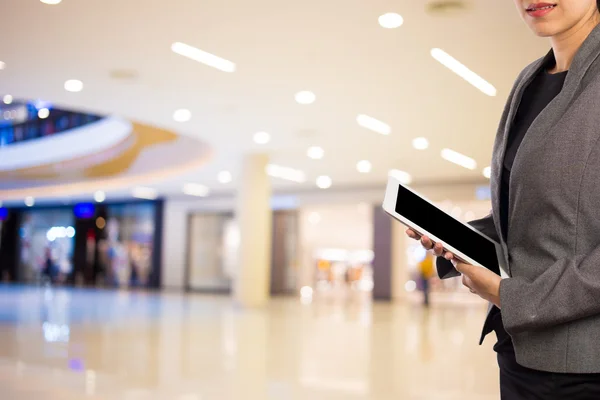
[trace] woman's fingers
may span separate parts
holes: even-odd
[[[426,249],[429,250],[433,248],[433,242],[426,236],[422,236],[420,241],[421,241],[422,246]]]
[[[451,252],[445,252],[444,247],[442,243],[436,243],[432,241],[429,237],[420,235],[413,230],[409,228],[404,232],[411,238],[420,241],[422,245],[425,249],[433,251],[434,255],[438,256],[444,256],[448,260],[452,260],[454,257]]]
[[[406,233],[410,238],[415,239],[419,239],[419,235],[416,234],[416,232],[409,228],[409,229],[406,230]]]
[[[434,254],[437,256],[442,256],[444,251],[443,246],[441,243],[435,243],[433,249]]]

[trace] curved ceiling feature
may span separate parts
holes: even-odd
[[[170,131],[136,123],[128,123],[130,135],[114,146],[89,156],[78,157],[58,163],[52,163],[34,167],[0,172],[0,200],[18,200],[28,196],[49,198],[76,195],[83,193],[92,193],[97,190],[109,191],[127,188],[132,186],[158,182],[196,170],[206,164],[212,158],[212,151],[206,143],[190,137],[177,135]]]
[[[68,161],[74,159],[88,157],[116,147],[125,142],[132,132],[132,124],[124,119],[116,117],[106,117],[95,122],[58,134],[48,136],[34,140],[16,143],[0,148],[0,171],[12,171]]]

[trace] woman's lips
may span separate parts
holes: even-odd
[[[534,4],[531,4],[526,10],[527,14],[535,18],[539,18],[545,16],[551,12],[555,9],[557,5],[556,4],[548,3],[538,3]]]

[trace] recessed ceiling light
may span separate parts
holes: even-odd
[[[431,52],[432,57],[449,69],[458,75],[485,94],[489,96],[496,96],[497,92],[496,88],[491,84],[444,51],[438,48],[433,48]]]
[[[328,176],[319,176],[316,180],[316,186],[322,189],[327,189],[331,187],[332,185],[332,179]]]
[[[94,194],[94,200],[99,203],[101,203],[105,201],[106,199],[106,195],[104,191],[96,191]]]
[[[82,91],[83,87],[83,85],[82,81],[74,79],[70,80],[67,80],[64,85],[65,90],[71,92],[78,92]]]
[[[1,70],[5,69],[6,65],[4,62],[0,61],[0,70]]]
[[[187,195],[199,197],[204,197],[208,195],[209,193],[209,188],[203,185],[194,183],[186,183],[183,187],[183,193]]]
[[[489,180],[491,177],[491,167],[489,166],[485,168],[484,167],[483,173],[484,177],[488,178]]]
[[[359,173],[368,173],[370,172],[372,168],[372,163],[367,160],[362,160],[357,163],[356,167]]]
[[[50,112],[51,111],[47,108],[40,108],[42,109],[38,110],[38,117],[41,119],[45,119],[49,116]]]
[[[404,21],[402,16],[396,13],[387,13],[382,15],[378,18],[379,24],[383,27],[388,29],[392,29],[400,27],[403,23]]]
[[[223,184],[230,183],[232,180],[232,174],[228,171],[220,171],[218,175],[218,181]]]
[[[361,126],[365,128],[384,135],[389,135],[391,132],[391,127],[385,123],[367,115],[362,114],[357,116],[357,123]]]
[[[467,156],[450,149],[442,149],[441,154],[442,158],[453,163],[468,169],[473,170],[478,166],[475,160]]]
[[[171,47],[172,51],[178,54],[198,62],[225,72],[234,72],[236,69],[236,65],[232,62],[194,47],[180,42],[174,42]]]
[[[35,204],[35,199],[32,197],[29,196],[24,199],[25,206],[26,205],[28,207],[33,207]]]
[[[324,156],[324,149],[318,146],[311,146],[307,151],[307,156],[312,159],[317,159],[315,160],[322,159]]]
[[[42,3],[50,5],[56,5],[62,2],[62,0],[40,0]]]
[[[418,137],[418,138],[413,139],[412,144],[415,149],[420,150],[424,150],[428,148],[429,146],[429,142],[426,138],[422,137]]]
[[[299,91],[295,96],[295,100],[300,104],[301,104],[305,105],[314,103],[316,99],[316,95],[313,92],[309,91]]]
[[[281,166],[273,164],[269,164],[266,168],[266,172],[269,176],[277,178],[291,181],[301,183],[306,181],[306,177],[303,171],[288,167]]]
[[[260,144],[268,144],[271,138],[270,134],[266,132],[257,132],[256,134],[255,132],[253,139],[255,143]]]
[[[186,122],[190,120],[191,118],[191,111],[187,109],[177,109],[173,114],[173,119],[177,122]]]
[[[12,103],[13,101],[13,96],[6,94],[3,98],[3,102],[8,105]]]
[[[397,169],[393,169],[388,172],[388,176],[396,179],[402,183],[405,184],[409,184],[412,182],[412,178],[410,174],[404,171],[402,171]]]
[[[153,200],[157,199],[158,198],[158,194],[156,190],[151,188],[145,187],[135,187],[132,191],[132,196],[140,199]]]

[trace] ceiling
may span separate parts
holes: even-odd
[[[391,168],[408,171],[416,182],[449,181],[486,181],[481,172],[489,163],[497,122],[515,77],[526,64],[545,53],[549,44],[533,36],[520,20],[512,2],[465,1],[468,7],[461,12],[439,15],[428,14],[425,0],[317,0],[293,1],[271,0],[65,0],[51,7],[36,0],[3,0],[0,24],[5,34],[0,44],[0,60],[7,65],[0,73],[0,94],[12,94],[15,98],[44,99],[66,108],[117,115],[198,138],[211,144],[215,155],[210,163],[176,179],[155,183],[166,194],[180,191],[183,182],[198,182],[217,190],[233,188],[242,156],[252,152],[269,152],[273,163],[305,170],[308,179],[305,185],[272,180],[276,188],[295,187],[312,188],[317,175],[330,175],[335,187],[361,187],[384,183]],[[488,97],[434,60],[429,53],[434,46],[443,49],[494,85],[498,91],[497,97]],[[232,61],[238,66],[235,73],[222,72],[174,54],[170,48],[178,40]],[[442,159],[439,152],[446,146],[476,159],[478,166],[473,172]],[[393,130],[389,136],[378,135],[357,125],[356,115],[366,114],[388,123]],[[404,23],[399,29],[384,29],[377,23],[379,15],[394,11],[404,16]],[[301,106],[293,100],[296,91],[311,90],[317,95],[315,104]],[[67,93],[62,86],[67,79],[78,79],[85,83],[82,93]],[[178,108],[190,108],[193,117],[187,123],[174,122],[172,113]],[[325,148],[325,158],[313,161],[306,156],[307,147],[315,145]],[[271,133],[272,141],[266,145],[256,145],[251,138],[257,130]],[[418,135],[430,139],[430,148],[424,151],[415,150],[410,143]],[[234,181],[224,186],[216,180],[220,170],[233,171]],[[372,161],[373,169],[369,174],[357,173],[356,162],[365,159]]]

